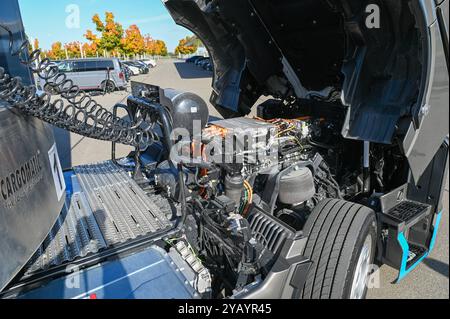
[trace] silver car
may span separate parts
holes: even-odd
[[[96,59],[88,59],[66,60],[59,63],[58,68],[65,73],[68,79],[72,80],[74,84],[80,87],[80,89],[86,90],[93,89],[101,89],[111,92],[117,89],[121,89],[125,87],[127,83],[125,75],[121,67],[119,60],[112,58],[100,59],[94,58]]]

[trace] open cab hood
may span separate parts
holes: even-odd
[[[165,4],[175,21],[195,33],[206,45],[214,62],[215,72],[211,102],[224,117],[247,115],[262,94],[283,100],[319,98],[325,101],[335,95],[348,111],[342,130],[343,137],[385,144],[396,143],[400,144],[411,165],[415,180],[419,178],[448,131],[448,123],[438,123],[431,145],[429,140],[420,146],[415,142],[428,113],[434,63],[434,32],[431,28],[435,20],[434,1],[412,0],[408,1],[388,0],[372,1],[350,0],[164,0]],[[436,112],[427,121],[438,121],[442,113]],[[375,11],[371,11],[376,3]]]

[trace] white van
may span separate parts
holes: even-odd
[[[111,92],[117,89],[122,89],[126,87],[127,81],[121,65],[118,59],[114,58],[94,58],[90,59],[85,59],[67,60],[61,61],[58,65],[59,70],[65,73],[68,79],[72,80],[74,84],[83,90],[96,89],[100,89],[104,90],[106,85],[107,92]]]

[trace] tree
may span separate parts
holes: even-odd
[[[167,47],[164,41],[160,40],[156,40],[152,39],[148,34],[145,38],[145,52],[150,55],[154,55],[167,56],[168,52]]]
[[[61,42],[56,42],[52,44],[51,48],[52,49],[47,52],[47,56],[51,59],[53,60],[64,59],[65,57],[65,50],[64,50]]]
[[[91,30],[87,30],[85,37],[89,40],[96,43],[99,50],[105,50],[108,52],[117,52],[121,45],[121,41],[124,33],[122,25],[116,22],[115,19],[114,14],[110,12],[105,12],[105,23],[101,20],[98,14],[95,14],[92,19],[93,22],[96,26],[96,30],[101,33],[101,37],[99,39]]]
[[[99,53],[100,39],[92,32],[93,31],[87,30],[86,34],[84,35],[86,39],[90,41],[90,43],[87,43],[83,44],[83,52],[84,50],[86,56],[89,57],[93,57],[97,56],[100,52]]]
[[[100,39],[98,39],[97,35],[94,34],[91,30],[87,30],[86,34],[84,34],[85,38],[91,42],[91,43],[95,43],[98,46],[100,43]]]
[[[81,43],[77,41],[73,41],[75,42],[71,42],[65,45],[65,47],[67,50],[68,54],[70,58],[76,58],[81,57],[80,46]]]
[[[33,50],[36,50],[40,49],[40,44],[38,39],[36,37],[33,42]]]
[[[161,40],[156,40],[156,47],[157,47],[156,51],[156,55],[165,56],[169,55],[168,54],[168,50],[165,42]]]
[[[86,57],[93,57],[97,56],[98,52],[98,47],[96,43],[84,43],[82,47],[83,47],[83,51]]]
[[[121,47],[123,52],[127,55],[141,54],[144,53],[145,49],[145,40],[141,33],[139,28],[135,25],[131,25],[125,32],[125,37],[121,40],[122,47]]]
[[[47,55],[45,51],[41,48],[39,40],[36,37],[33,41],[33,44],[30,43],[29,46],[29,53],[30,55],[33,51],[38,50],[40,51],[40,59],[44,59]]]
[[[185,55],[188,54],[192,54],[196,52],[198,48],[198,44],[197,43],[195,35],[191,37],[187,36],[186,38],[182,39],[179,41],[179,45],[176,47],[175,52],[177,54],[181,54]]]

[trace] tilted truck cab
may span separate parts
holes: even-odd
[[[194,32],[206,44],[214,65],[211,102],[225,119],[209,123],[207,104],[195,94],[134,82],[126,104],[117,104],[110,110],[100,105],[60,74],[46,59],[38,60],[39,51],[29,53],[17,2],[12,0],[1,3],[0,20],[0,283],[3,298],[201,298],[365,298],[368,278],[374,262],[397,268],[399,282],[423,261],[434,248],[443,211],[442,199],[448,168],[448,0],[374,0],[280,0],[163,0],[174,21]],[[47,123],[90,138],[112,142],[111,160],[62,171],[51,131]],[[115,159],[115,143],[130,145],[136,150],[124,159]],[[47,82],[56,96],[33,89],[33,75]],[[118,110],[127,112],[128,118],[118,118]],[[257,106],[260,96],[271,97]],[[258,117],[246,116],[255,108]]]

